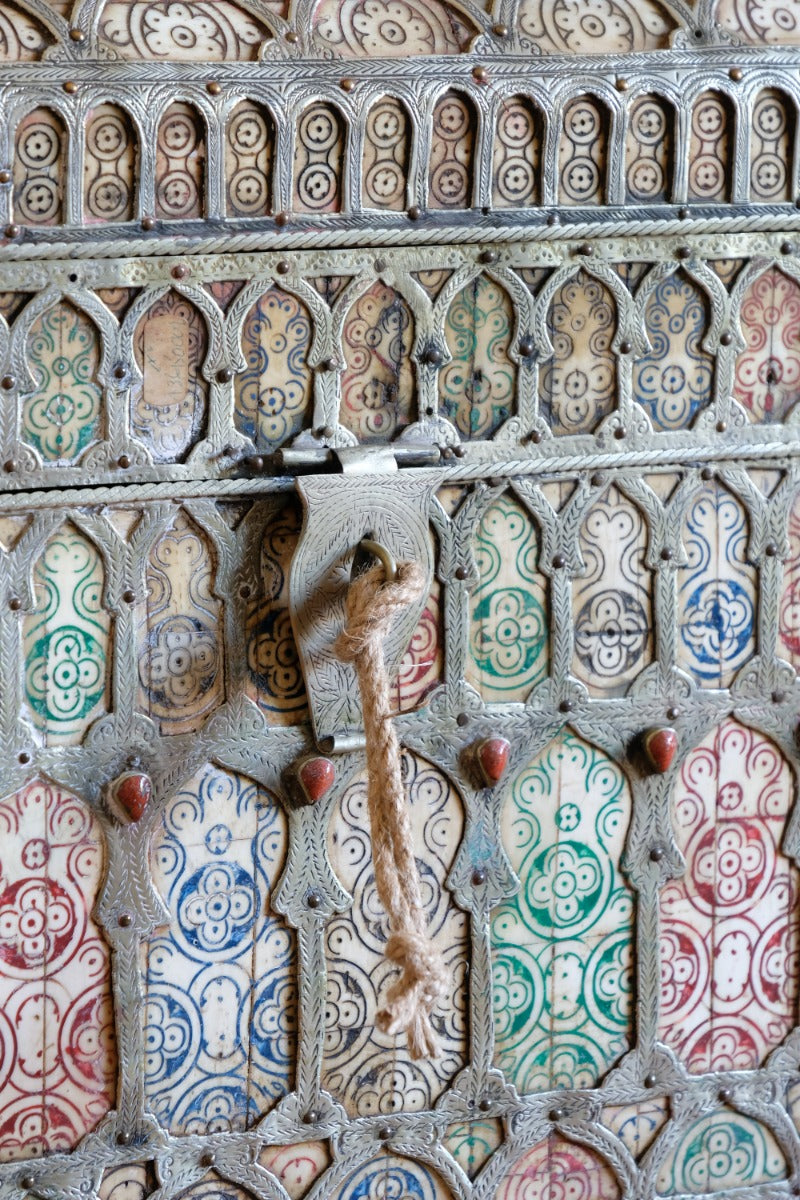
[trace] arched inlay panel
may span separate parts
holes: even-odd
[[[272,178],[275,134],[272,117],[264,106],[250,100],[243,100],[235,107],[228,120],[225,132],[226,215],[233,217],[255,217],[269,215],[272,210]]]
[[[299,724],[307,718],[308,708],[305,686],[289,614],[289,568],[299,538],[302,521],[299,505],[288,499],[267,522],[261,542],[258,591],[255,597],[247,597],[245,628],[247,664],[246,694],[258,704],[270,724],[285,725]]]
[[[466,209],[472,206],[474,164],[473,160],[477,128],[477,121],[474,106],[468,98],[451,90],[440,97],[434,109],[429,171],[428,204],[431,209]]]
[[[608,109],[593,96],[582,96],[570,101],[565,108],[559,144],[559,201],[566,205],[599,205],[605,202],[609,125]]]
[[[342,1102],[350,1114],[363,1116],[430,1109],[464,1064],[467,1055],[466,990],[468,939],[466,915],[455,907],[445,883],[461,839],[464,820],[462,802],[456,790],[439,771],[411,753],[403,753],[403,770],[429,934],[443,953],[451,989],[435,1008],[431,1020],[443,1051],[438,1058],[411,1059],[405,1038],[386,1035],[375,1026],[375,1017],[398,970],[383,956],[389,928],[376,892],[366,807],[366,782],[362,776],[345,790],[334,812],[329,829],[328,850],[334,871],[353,898],[353,906],[330,920],[326,929],[327,1001],[322,1086]]]
[[[133,349],[140,376],[133,381],[130,389],[131,425],[134,435],[143,441],[156,462],[180,461],[204,432],[209,386],[202,372],[208,348],[208,333],[204,317],[189,299],[175,291],[171,290],[153,303],[138,323],[133,338]]]
[[[271,34],[256,18],[229,0],[183,0],[179,3],[154,3],[150,0],[110,0],[103,8],[99,28],[101,38],[113,48],[116,57],[134,60],[175,60],[204,62],[257,60],[261,45]],[[272,1],[269,6],[282,13],[284,3]]]
[[[793,165],[796,125],[796,115],[793,102],[779,90],[768,88],[759,93],[754,107],[750,137],[750,199],[757,202],[776,203],[791,201],[793,197]]]
[[[574,641],[573,671],[593,695],[618,696],[624,694],[633,679],[651,659],[653,651],[651,577],[645,562],[647,547],[647,527],[641,512],[615,488],[611,489],[589,509],[580,529],[579,548],[587,571],[573,582]]]
[[[652,349],[635,364],[633,385],[635,398],[646,410],[655,429],[678,429],[690,427],[699,411],[711,404],[714,368],[714,357],[701,346],[709,324],[708,304],[701,290],[681,271],[661,279],[648,299],[645,310],[645,327]]]
[[[400,211],[406,207],[406,193],[411,141],[408,115],[402,102],[387,95],[374,104],[367,116],[362,166],[362,203],[364,207]]]
[[[83,218],[86,223],[93,224],[111,221],[129,221],[135,217],[135,202],[138,138],[131,119],[121,107],[111,104],[101,104],[90,111],[87,118],[84,167]]]
[[[241,344],[247,367],[235,376],[235,423],[237,428],[252,439],[257,449],[268,452],[283,444],[300,432],[309,419],[313,388],[313,377],[307,361],[313,333],[310,315],[304,303],[274,284],[256,302],[246,316],[242,327]]]
[[[663,7],[652,0],[610,0],[587,7],[577,0],[521,0],[518,17],[520,33],[540,52],[562,54],[619,54],[667,48],[674,24]]]
[[[746,346],[737,358],[733,391],[734,398],[742,404],[751,420],[755,422],[779,422],[784,420],[795,406],[800,395],[800,285],[773,266],[750,284],[742,299],[740,320]]]
[[[204,215],[205,171],[206,146],[204,124],[198,112],[189,104],[177,101],[167,109],[158,127],[156,151],[156,177],[155,216],[165,220],[178,220],[200,218]]]
[[[475,31],[461,14],[440,0],[321,0],[314,13],[313,26],[315,39],[322,48],[341,58],[388,58],[432,54],[458,54],[466,49]]]
[[[498,114],[493,156],[493,205],[498,208],[530,207],[538,203],[540,194],[539,177],[543,132],[542,116],[535,105],[525,96],[512,96],[502,102]]]
[[[528,1150],[514,1165],[501,1183],[496,1195],[498,1200],[550,1200],[554,1197],[568,1196],[577,1200],[619,1200],[621,1191],[615,1175],[609,1166],[588,1148],[569,1141],[554,1132],[545,1140]]]
[[[222,603],[215,593],[215,560],[207,537],[182,510],[177,511],[171,526],[151,550],[146,571],[146,600],[138,606],[138,645],[139,705],[155,721],[164,735],[195,732],[224,698]]]
[[[547,328],[554,350],[553,357],[542,366],[540,377],[540,404],[543,415],[555,434],[563,435],[593,431],[616,406],[617,368],[611,345],[616,329],[616,307],[612,295],[600,281],[581,270],[575,277],[562,284],[554,297],[547,316]]]
[[[342,209],[345,138],[345,125],[339,113],[333,106],[319,102],[309,106],[299,119],[294,150],[294,206],[299,211],[315,213],[337,212]]]
[[[104,871],[104,841],[100,825],[85,804],[71,793],[44,781],[34,781],[0,803],[0,835],[3,847],[0,875],[0,1085],[4,1102],[0,1116],[0,1160],[34,1158],[48,1152],[71,1150],[87,1132],[93,1129],[114,1104],[117,1062],[110,977],[110,952],[92,915]]]
[[[710,731],[686,758],[676,782],[672,808],[676,839],[687,866],[683,875],[664,884],[660,899],[661,1010],[659,1034],[692,1073],[756,1069],[793,1028],[797,1018],[800,942],[800,870],[780,849],[796,785],[790,768],[775,744],[763,735],[730,719]]]
[[[678,570],[678,663],[702,685],[708,687],[729,687],[739,670],[755,651],[755,624],[756,572],[747,559],[749,524],[743,505],[721,485],[710,484],[702,488],[691,501],[683,526],[682,535],[688,563]]]
[[[779,614],[779,637],[778,652],[781,658],[788,660],[796,669],[800,668],[800,494],[794,502],[790,511],[788,524],[789,554],[784,564],[783,583]]]
[[[719,93],[708,91],[698,98],[692,111],[689,150],[688,196],[690,200],[708,202],[726,202],[730,200],[734,122],[731,108],[727,100]]]
[[[413,1162],[397,1155],[387,1153],[366,1162],[350,1174],[342,1186],[332,1193],[331,1200],[395,1200],[444,1200],[453,1200],[452,1194],[437,1173],[420,1162]]]
[[[445,337],[452,359],[439,373],[440,409],[454,424],[464,438],[488,438],[512,415],[515,402],[516,368],[509,354],[514,326],[514,311],[508,292],[493,280],[481,275],[470,281],[454,298],[448,310],[445,325]]]
[[[23,620],[23,649],[25,660],[25,700],[30,720],[43,736],[46,745],[78,744],[91,723],[107,710],[111,620],[104,606],[105,571],[98,551],[90,541],[69,522],[51,536],[33,569],[34,609]]]
[[[383,441],[393,437],[412,421],[415,413],[416,387],[411,355],[414,333],[413,317],[408,305],[401,295],[379,279],[354,302],[348,313],[343,326],[342,343],[345,365],[341,380],[342,397],[340,415],[341,424],[355,434],[362,442]]]
[[[696,1195],[723,1193],[727,1195],[740,1188],[754,1188],[786,1179],[788,1174],[786,1161],[772,1133],[762,1124],[740,1112],[727,1110],[697,1118],[685,1131],[660,1168],[656,1181],[656,1190],[659,1195],[687,1194]]]
[[[152,847],[153,880],[169,911],[171,921],[143,947],[146,997],[145,1024],[145,1084],[148,1107],[173,1134],[197,1134],[240,1130],[250,1126],[291,1088],[296,1025],[295,946],[293,931],[271,910],[271,898],[287,849],[287,821],[275,798],[244,777],[209,764],[200,768],[170,799]]]
[[[390,692],[397,710],[401,712],[412,711],[425,703],[428,696],[441,681],[444,659],[444,643],[441,586],[435,578],[422,613],[406,650],[399,664],[395,678],[390,683]]]
[[[503,844],[520,885],[516,895],[496,909],[491,919],[495,1030],[495,1062],[512,1084],[522,1093],[595,1086],[610,1066],[629,1048],[633,1029],[633,947],[634,897],[621,872],[620,863],[631,812],[631,794],[623,773],[605,754],[566,731],[517,774],[504,807],[501,824]]]
[[[24,225],[56,225],[64,222],[64,190],[67,149],[67,134],[61,117],[49,108],[41,107],[35,109],[22,119],[16,130],[13,172],[13,211],[15,220]]]
[[[674,111],[669,103],[655,94],[638,97],[631,109],[626,142],[626,197],[628,202],[665,202],[669,200],[672,180]]]
[[[465,676],[487,701],[504,702],[525,700],[532,689],[545,678],[549,665],[548,594],[546,579],[538,571],[539,547],[535,524],[523,506],[509,494],[504,494],[492,503],[479,522],[474,539],[473,550],[479,573],[479,581],[470,598],[470,652]]]
[[[100,334],[92,320],[67,301],[61,301],[35,319],[28,337],[28,365],[35,382],[35,391],[21,396],[21,434],[23,439],[35,448],[46,462],[74,462],[102,431],[103,393],[97,379],[100,357]]]

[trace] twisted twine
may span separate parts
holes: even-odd
[[[387,990],[385,1007],[378,1012],[375,1023],[390,1036],[405,1028],[412,1058],[435,1057],[441,1052],[429,1017],[438,1000],[447,993],[447,977],[442,956],[429,937],[421,894],[420,878],[414,854],[412,829],[402,776],[399,744],[390,718],[389,683],[382,646],[397,613],[419,598],[425,580],[417,562],[399,563],[395,582],[385,582],[383,567],[378,565],[353,580],[348,590],[346,605],[346,627],[334,646],[341,659],[353,662],[361,694],[365,734],[368,782],[367,795],[375,878],[378,895],[389,919],[389,936],[385,949],[386,957],[400,967],[400,976]]]

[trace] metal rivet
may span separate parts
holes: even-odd
[[[382,1141],[387,1141],[391,1139],[393,1135],[393,1130],[389,1127],[381,1127],[378,1131],[378,1138]]]
[[[86,36],[83,30],[74,27],[69,30],[69,36],[72,41],[76,43],[81,43],[86,40]]]
[[[529,435],[528,439],[531,443],[538,444],[542,441],[542,433],[538,430],[533,430]]]
[[[735,82],[739,82],[743,77],[743,72],[741,68],[736,67],[732,67],[729,71],[729,78]]]
[[[648,1073],[645,1077],[643,1082],[645,1087],[649,1089],[655,1087],[657,1080],[657,1076],[653,1073]]]
[[[730,331],[724,331],[720,336],[720,344],[724,346],[728,346],[732,343],[733,339],[732,335]]]
[[[676,257],[679,259],[684,260],[688,259],[691,255],[691,249],[687,246],[679,246],[676,250]]]
[[[599,487],[603,484],[604,478],[603,474],[599,472],[594,472],[590,479],[590,483],[592,487]]]
[[[664,858],[665,852],[663,847],[659,846],[655,846],[650,849],[649,856],[651,862],[656,863],[660,862]]]
[[[673,556],[672,550],[668,547],[663,547],[660,553],[660,558],[664,561],[670,561]]]
[[[286,212],[279,212],[275,217],[275,223],[280,227],[286,226],[289,222],[289,214]]]
[[[213,80],[206,83],[206,89],[209,94],[215,96],[220,94],[222,90],[222,86],[219,81]]]
[[[388,265],[385,260],[381,259],[376,259],[374,263],[374,268],[376,273],[380,274],[386,271]]]
[[[327,425],[322,428],[321,432],[321,436],[328,439],[332,438],[334,435],[334,429],[331,425]]]
[[[456,568],[454,573],[456,580],[462,580],[466,579],[467,575],[467,571],[462,565]]]
[[[172,277],[178,280],[186,278],[189,273],[189,267],[185,264],[178,264],[171,269],[171,273]]]
[[[242,584],[239,589],[239,593],[240,597],[244,599],[248,599],[251,595],[251,587],[246,584]]]
[[[126,589],[122,594],[122,598],[124,602],[130,604],[135,601],[135,592],[130,589]]]
[[[306,904],[308,908],[315,909],[319,908],[322,902],[322,897],[316,892],[312,891],[306,894]]]
[[[524,337],[519,341],[518,348],[519,352],[522,357],[529,357],[534,353],[535,347],[534,340],[530,337]]]
[[[621,77],[616,79],[615,84],[616,89],[621,92],[627,91],[629,86],[627,79]]]
[[[5,237],[8,239],[13,239],[20,235],[20,225],[12,223],[5,227]]]
[[[508,36],[508,25],[498,23],[492,26],[492,33],[499,38],[504,38]]]
[[[117,462],[118,467],[122,469],[126,469],[130,467],[131,461],[128,455],[123,454],[118,457]]]
[[[407,211],[407,215],[410,220],[415,221],[419,220],[421,216],[421,210],[419,206],[413,205]]]
[[[16,596],[9,598],[8,604],[9,608],[13,611],[18,611],[21,607],[21,599]]]
[[[3,466],[3,470],[7,473],[13,473],[16,469],[16,463],[14,459],[9,459],[4,462]]]
[[[631,341],[627,340],[623,340],[620,345],[620,352],[624,355],[630,354],[633,348]]]
[[[490,1111],[492,1106],[491,1102],[488,1098],[484,1098],[479,1101],[478,1106],[479,1110],[483,1112]]]
[[[765,547],[765,552],[766,556],[771,557],[775,557],[778,552],[778,548],[775,542],[768,542]]]
[[[732,1098],[732,1090],[727,1087],[720,1087],[718,1094],[718,1098],[721,1103],[725,1104],[729,1103]]]
[[[489,73],[485,66],[475,66],[472,71],[472,76],[476,83],[483,84],[488,83]]]
[[[437,347],[433,346],[427,348],[422,355],[422,361],[427,364],[434,366],[440,366],[443,360],[443,356],[442,351]]]
[[[10,375],[5,375],[0,382],[0,386],[5,390],[12,390],[16,385],[15,377]]]
[[[458,458],[464,458],[467,452],[467,448],[461,444],[457,444],[453,449],[453,454]]]
[[[427,406],[425,410],[425,415],[430,416],[434,415],[434,408],[431,406]]]
[[[298,33],[290,30],[286,32],[284,36],[286,41],[290,44],[296,44],[299,42],[300,38]]]
[[[151,216],[144,216],[141,221],[141,228],[145,231],[152,231],[155,227],[155,219]]]
[[[485,264],[491,264],[496,262],[498,256],[496,251],[492,250],[483,250],[478,256],[478,262]]]
[[[217,378],[218,382],[223,383],[229,382],[233,379],[234,371],[229,367],[223,367],[217,371]]]
[[[486,881],[487,876],[485,870],[481,868],[477,868],[472,872],[471,881],[474,886],[482,886]]]
[[[687,206],[681,206],[678,211],[678,215],[680,219],[685,219],[689,218],[691,209]]]
[[[303,1119],[306,1124],[314,1124],[318,1123],[320,1116],[319,1111],[311,1109],[304,1115]]]
[[[786,693],[780,690],[776,690],[772,692],[771,697],[772,703],[779,704],[783,703],[786,698]]]
[[[5,170],[0,170],[0,183],[5,184],[11,182],[12,176],[9,170],[3,169]]]
[[[69,94],[73,94],[77,92],[78,86],[76,82],[72,80],[67,80],[62,85],[64,92]]]
[[[276,265],[276,272],[281,275],[285,275],[289,273],[290,265],[288,261],[284,260],[280,260]]]
[[[716,424],[716,431],[720,433],[725,432],[727,428],[726,422],[720,420]]]
[[[253,471],[259,472],[263,471],[265,465],[265,461],[263,457],[259,455],[252,455],[245,458],[245,463],[248,468]]]
[[[666,711],[666,715],[669,720],[674,720],[678,718],[680,714],[680,710],[674,706],[669,706]]]
[[[705,467],[700,471],[701,477],[704,481],[711,481],[714,477],[714,470],[710,467]]]
[[[200,1166],[207,1167],[213,1166],[216,1161],[216,1154],[212,1151],[205,1151],[200,1157]]]
[[[29,1190],[35,1186],[35,1176],[28,1174],[24,1174],[19,1177],[19,1184],[22,1189]]]
[[[133,922],[133,918],[131,914],[127,912],[124,912],[119,914],[117,921],[118,925],[123,928],[127,928],[131,926]]]
[[[114,379],[121,380],[125,379],[127,372],[126,368],[123,364],[119,364],[114,367],[113,373]]]
[[[351,77],[346,77],[340,80],[340,86],[342,90],[348,93],[352,91],[355,85],[355,80]]]
[[[564,567],[566,563],[565,556],[560,553],[553,556],[552,561],[552,567],[559,569]]]
[[[590,256],[593,252],[593,246],[589,243],[585,242],[576,247],[576,253],[583,256]]]
[[[786,241],[782,243],[780,248],[782,254],[787,255],[794,253],[794,246],[792,242]]]
[[[456,722],[459,727],[464,727],[469,723],[470,719],[469,715],[465,712],[460,712],[456,718]]]
[[[560,214],[552,212],[547,215],[546,222],[548,226],[554,226],[560,224]]]
[[[565,1116],[565,1110],[560,1107],[555,1107],[549,1111],[549,1117],[552,1122],[557,1122],[563,1120]]]
[[[324,358],[319,364],[321,369],[326,371],[330,371],[336,369],[336,363],[334,359],[330,358]]]
[[[566,699],[559,702],[559,711],[563,713],[568,713],[572,711],[574,706],[572,701]]]
[[[120,1132],[116,1138],[117,1145],[125,1146],[130,1145],[133,1141],[133,1135],[128,1132]]]
[[[23,765],[28,765],[31,761],[31,757],[30,753],[26,751],[23,751],[18,754],[18,762]]]
[[[614,437],[618,440],[623,440],[626,436],[626,430],[622,427],[617,427],[614,431]]]

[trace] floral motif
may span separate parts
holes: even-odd
[[[289,439],[301,430],[306,419],[312,393],[312,374],[307,364],[307,355],[311,344],[312,330],[308,312],[296,298],[273,285],[255,304],[245,319],[242,331],[242,349],[247,364],[245,370],[237,374],[235,384],[237,428],[251,438],[259,450],[271,450]]]
[[[661,5],[650,0],[522,0],[518,18],[521,33],[542,51],[548,53],[597,54],[618,54],[667,48],[673,23]]]
[[[729,1193],[740,1188],[764,1185],[787,1178],[786,1162],[771,1132],[758,1122],[740,1113],[721,1112],[699,1118],[692,1123],[667,1157],[658,1174],[656,1189],[658,1194],[690,1194]]]
[[[413,319],[407,303],[392,289],[378,280],[353,305],[345,321],[343,331],[343,349],[346,363],[342,378],[341,423],[364,442],[388,440],[412,421],[415,396],[414,375],[410,358],[413,335]]]
[[[593,430],[615,405],[616,365],[611,346],[616,324],[616,313],[612,296],[602,284],[581,271],[575,278],[564,283],[554,297],[548,315],[548,332],[554,347],[553,357],[542,369],[540,380],[540,402],[543,413],[554,433],[563,435]]]
[[[179,897],[177,915],[183,932],[190,944],[202,951],[218,952],[236,947],[251,931],[255,918],[254,882],[244,869],[224,863],[207,866],[194,874],[184,884]]]
[[[796,405],[800,391],[800,286],[776,268],[771,268],[751,283],[742,300],[740,321],[747,346],[737,359],[733,394],[754,422],[782,422]]]
[[[140,658],[140,678],[143,686],[147,688],[156,704],[165,709],[195,706],[203,695],[213,686],[219,672],[220,656],[215,630],[203,629],[202,623],[196,619],[181,616],[168,618],[154,626],[147,638],[147,653]]]
[[[99,359],[99,334],[92,322],[69,304],[62,302],[39,317],[33,325],[29,337],[29,357],[31,373],[36,381],[36,389],[22,400],[22,434],[39,452],[46,461],[75,460],[99,433],[102,392],[96,381]]]
[[[451,303],[445,322],[445,336],[452,360],[439,374],[440,408],[455,425],[464,438],[489,438],[514,411],[516,370],[509,356],[514,317],[510,297],[498,284],[483,276],[478,276],[461,290]]]
[[[514,1165],[501,1183],[497,1193],[497,1200],[619,1200],[620,1190],[612,1169],[591,1150],[553,1134],[545,1141],[529,1149]]]
[[[688,427],[699,410],[710,403],[713,378],[713,357],[701,347],[708,323],[707,305],[697,287],[683,274],[673,274],[661,280],[648,300],[645,312],[646,330],[652,346],[651,352],[637,362],[634,377],[634,396],[647,411],[655,427],[661,429],[675,429]]]
[[[104,7],[100,26],[101,36],[114,47],[117,54],[126,59],[183,60],[206,62],[256,59],[262,42],[270,36],[268,30],[250,15],[228,0],[139,0],[111,0]]]
[[[56,967],[75,936],[78,917],[72,900],[64,888],[52,880],[31,878],[21,880],[0,894],[0,960],[18,971],[44,970],[45,965]]]

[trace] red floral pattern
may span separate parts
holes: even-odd
[[[755,422],[782,422],[800,397],[800,286],[776,268],[771,268],[752,282],[744,296],[741,309],[741,325],[747,348],[737,358],[733,393]]]

